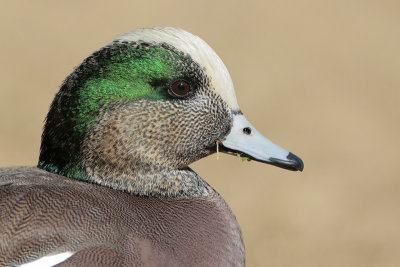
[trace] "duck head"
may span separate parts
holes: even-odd
[[[180,29],[156,27],[136,30],[121,36],[91,55],[67,77],[54,99],[47,117],[42,137],[39,167],[54,173],[77,179],[100,182],[107,178],[119,176],[133,177],[138,175],[138,171],[152,172],[156,169],[184,169],[191,163],[216,151],[218,143],[220,151],[244,156],[259,161],[292,170],[303,170],[303,163],[299,158],[263,137],[246,119],[238,106],[231,77],[223,62],[214,51],[200,38]]]

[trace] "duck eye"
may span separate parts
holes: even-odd
[[[190,86],[188,82],[181,80],[177,80],[179,81],[176,81],[171,85],[170,90],[175,96],[181,97],[187,95],[190,90]]]

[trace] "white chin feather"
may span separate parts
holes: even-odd
[[[188,55],[203,68],[204,68],[206,73],[211,80],[212,90],[214,90],[228,105],[233,111],[239,111],[239,108],[236,97],[232,80],[230,75],[225,65],[213,49],[204,41],[200,38],[182,29],[177,29],[169,27],[154,27],[148,28],[138,29],[117,37],[114,41],[132,41],[136,42],[141,41],[151,43],[166,43]]]

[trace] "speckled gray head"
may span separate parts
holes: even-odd
[[[185,168],[191,163],[216,151],[217,142],[223,152],[238,153],[249,158],[293,170],[303,170],[303,163],[299,158],[276,145],[261,135],[246,119],[239,108],[230,74],[222,61],[210,46],[198,37],[180,29],[156,27],[136,30],[119,37],[87,58],[64,82],[53,102],[47,118],[42,140],[39,167],[52,172],[79,179],[86,180],[144,195],[173,195],[183,190],[178,184],[193,183],[193,172]],[[179,178],[174,180],[168,179],[172,175]]]

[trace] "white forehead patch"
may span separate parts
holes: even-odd
[[[239,108],[236,97],[232,80],[230,75],[225,65],[216,53],[207,43],[197,36],[183,30],[169,27],[155,27],[151,28],[138,29],[117,37],[114,41],[132,41],[136,42],[140,41],[150,43],[166,43],[187,54],[197,63],[202,67],[204,67],[206,73],[211,79],[212,88],[228,105],[233,111],[239,111]]]

